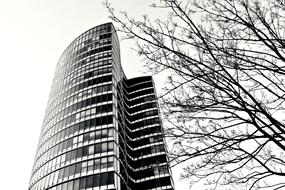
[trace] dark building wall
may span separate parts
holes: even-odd
[[[152,78],[153,77],[148,76],[144,77],[140,77],[131,79],[125,81],[125,116],[127,143],[128,162],[129,168],[129,176],[132,182],[131,185],[132,189],[173,189],[172,182],[169,172],[168,163],[162,129],[161,122],[158,111],[158,106],[157,104],[155,90]]]
[[[121,67],[119,41],[112,23],[107,23],[91,29],[83,33],[70,44],[64,52],[57,65],[42,128],[30,182],[29,190],[41,190],[45,189],[58,190],[97,189],[115,189],[119,190],[130,189],[150,189],[164,186],[164,189],[173,189],[168,166],[154,89],[151,77],[141,77],[127,80]]]

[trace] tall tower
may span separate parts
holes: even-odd
[[[120,58],[119,40],[112,24],[107,23],[88,30],[75,39],[66,49],[59,60],[55,73],[42,128],[32,173],[29,190],[106,190],[132,190],[157,189],[173,190],[173,184],[169,169],[165,146],[153,82],[150,76],[127,79],[121,67]]]

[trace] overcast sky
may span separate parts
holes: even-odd
[[[107,12],[103,5],[101,0],[0,0],[0,62],[1,66],[0,71],[0,84],[1,90],[0,97],[1,139],[0,137],[1,154],[0,158],[1,170],[1,189],[10,190],[22,190],[27,189],[35,154],[45,109],[56,64],[58,59],[63,51],[72,40],[85,31],[95,26],[109,21]],[[143,70],[141,61],[131,49],[132,44],[125,42],[121,42],[121,53],[123,69],[128,77],[134,77],[139,75],[143,75],[142,70]],[[150,0],[112,0],[113,6],[119,9],[128,11],[131,15],[141,15],[149,11]],[[176,189],[186,189],[186,186],[178,180],[180,169],[173,169]]]

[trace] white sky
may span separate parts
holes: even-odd
[[[109,21],[107,12],[102,4],[102,0],[0,0],[0,85],[1,89],[0,98],[1,137],[0,140],[1,151],[0,160],[1,170],[0,175],[1,185],[1,189],[16,190],[27,189],[35,154],[45,109],[56,64],[62,52],[72,40],[86,30],[95,26]],[[138,71],[142,70],[140,58],[131,50],[131,45],[125,42],[121,42],[121,54],[123,69],[128,77],[134,77],[140,75],[144,75]],[[128,11],[132,15],[141,15],[147,12],[151,0],[112,0],[113,6],[119,9]],[[180,168],[173,169],[176,189],[187,189],[188,186],[178,181]]]

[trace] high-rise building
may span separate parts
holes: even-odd
[[[153,81],[150,76],[127,79],[121,67],[119,43],[117,35],[112,24],[108,23],[93,28],[83,33],[70,44],[63,53],[57,65],[44,119],[30,182],[29,190],[101,190],[105,189],[116,190],[141,190],[145,189],[160,190],[173,190],[173,184],[169,168],[166,150]]]

